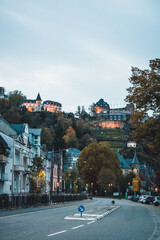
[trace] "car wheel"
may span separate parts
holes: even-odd
[[[157,202],[153,205],[158,206],[160,204]]]

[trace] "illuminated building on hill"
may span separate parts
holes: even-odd
[[[109,105],[109,104],[102,99],[100,99],[97,103],[93,105],[93,114],[96,118],[95,124],[94,125],[95,127],[108,128],[123,128],[125,123],[130,120],[130,116],[134,109],[134,105],[132,104],[127,104],[126,107],[122,108],[117,108],[111,109]]]
[[[41,110],[52,112],[59,112],[62,110],[62,106],[61,103],[55,102],[56,101],[47,100],[42,103],[42,100],[39,93],[38,92],[37,98],[34,100],[29,99],[24,102],[23,105],[24,106],[28,109],[28,111],[32,112],[39,111],[43,111]]]

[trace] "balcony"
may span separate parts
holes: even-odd
[[[6,173],[0,173],[0,181],[8,181],[8,174]]]
[[[29,173],[30,173],[30,169],[29,166],[25,166],[24,169],[24,170],[26,174]]]
[[[0,163],[6,163],[4,164],[8,163],[8,157],[3,155],[4,154],[0,154]]]
[[[24,172],[25,170],[25,166],[23,165],[14,165],[14,171],[20,172]]]

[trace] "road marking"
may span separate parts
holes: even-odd
[[[87,224],[91,224],[96,222],[94,221],[90,221],[92,222],[88,222]]]
[[[67,232],[67,230],[63,230],[63,231],[58,232],[47,235],[48,237],[60,234],[66,232]]]
[[[85,225],[80,225],[72,228],[73,230],[84,226]]]

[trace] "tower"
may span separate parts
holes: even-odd
[[[39,92],[36,99],[36,111],[41,111],[42,103],[42,102]]]
[[[136,151],[133,159],[131,163],[131,167],[134,174],[135,172],[136,176],[139,176],[139,170],[140,166],[136,153]]]

